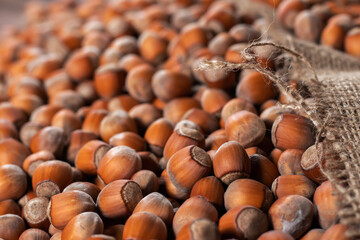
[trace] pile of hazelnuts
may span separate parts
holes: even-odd
[[[360,57],[360,48],[358,47],[360,40],[360,6],[359,1],[350,0],[336,1],[302,0],[283,0],[278,6],[276,12],[278,19],[283,26],[289,30],[293,31],[298,38],[322,44],[338,50],[342,50],[357,57]]]
[[[244,63],[242,52],[252,41],[257,40],[266,21],[257,15],[242,12],[236,1],[190,0],[114,0],[110,1],[92,0],[84,1],[63,0],[46,4],[30,2],[24,11],[27,21],[24,28],[9,27],[2,29],[0,43],[0,240],[53,240],[170,239],[217,240],[221,239],[274,240],[337,240],[348,239],[345,235],[347,227],[339,223],[337,215],[338,208],[332,186],[321,170],[328,157],[320,142],[318,148],[314,146],[316,129],[305,113],[282,107],[292,101],[289,96],[279,92],[266,76],[254,70],[230,71],[223,69],[195,70],[202,60],[224,60],[234,63]],[[258,64],[270,71],[276,69],[276,58],[280,53],[271,47],[256,47],[251,50]],[[301,84],[292,79],[288,88],[302,88]]]

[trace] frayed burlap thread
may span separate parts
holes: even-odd
[[[291,64],[280,71],[276,72],[262,68],[256,63],[254,55],[250,51],[252,47],[270,44],[268,43],[254,43],[243,51],[246,62],[238,64],[223,62],[213,62],[205,61],[200,64],[199,69],[218,68],[226,69],[232,71],[244,68],[254,69],[268,76],[279,88],[283,92],[295,99],[293,104],[307,114],[314,123],[318,131],[316,145],[322,144],[327,160],[322,170],[332,184],[337,200],[339,221],[348,227],[347,236],[353,239],[360,239],[360,60],[338,51],[294,38],[281,28],[279,24],[274,20],[274,14],[273,10],[261,5],[254,6],[253,2],[245,0],[235,1],[240,11],[251,12],[262,15],[268,20],[269,25],[265,27],[262,39],[272,40],[271,45],[284,51],[291,57]],[[301,91],[294,91],[287,87],[287,82],[290,78],[299,80],[305,85],[312,97],[312,101],[306,101],[302,96]]]

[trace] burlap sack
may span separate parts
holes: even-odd
[[[333,185],[337,196],[339,209],[338,214],[340,222],[348,226],[347,236],[360,240],[360,60],[338,51],[322,46],[297,39],[282,29],[280,25],[276,23],[274,11],[266,6],[261,5],[250,4],[244,0],[236,1],[239,11],[260,14],[268,20],[269,24],[264,26],[264,34],[262,38],[276,43],[276,46],[285,52],[291,57],[291,63],[283,70],[275,73],[257,66],[253,55],[250,51],[252,47],[267,44],[254,44],[243,52],[248,62],[241,64],[231,64],[223,62],[205,62],[199,67],[203,69],[212,68],[226,68],[230,70],[245,68],[255,69],[265,74],[278,86],[281,91],[286,92],[293,97],[295,106],[305,112],[314,123],[318,130],[317,141],[322,143],[328,159],[324,168],[324,172]],[[305,101],[300,92],[295,92],[287,88],[286,82],[291,78],[301,80],[311,93],[313,101]]]

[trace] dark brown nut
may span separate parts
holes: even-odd
[[[144,132],[152,122],[162,117],[161,111],[158,109],[153,105],[149,103],[142,103],[144,104],[139,104],[135,106],[129,111],[129,115],[136,123],[138,127],[139,131]]]
[[[26,94],[22,95],[18,95],[12,98],[11,99],[10,101],[13,106],[18,108],[22,110],[29,115],[37,108],[44,104],[43,100],[38,96],[33,94]]]
[[[140,187],[144,196],[145,196],[153,192],[157,192],[159,189],[159,184],[158,179],[155,173],[149,170],[141,170],[137,172],[131,177],[131,181],[132,180],[137,183]]]
[[[52,124],[51,123],[53,117],[57,112],[61,110],[61,107],[57,106],[48,105],[44,105],[34,110],[36,111],[33,111],[30,117],[30,121],[33,122],[37,123],[44,126],[48,126]]]
[[[85,103],[89,104],[90,103],[96,100],[98,97],[95,87],[95,85],[93,81],[86,81],[79,83],[79,84],[76,88],[76,92],[84,99]]]
[[[258,239],[259,240],[294,240],[294,239],[291,235],[281,231],[277,230],[271,230],[273,231],[269,231],[261,235]]]
[[[172,225],[176,236],[182,228],[187,224],[192,222],[198,219],[205,218],[212,221],[216,223],[218,219],[218,213],[215,207],[207,201],[204,197],[200,196],[195,196],[186,200],[179,208],[175,214]]]
[[[279,175],[279,173],[276,167],[269,159],[262,155],[258,154],[253,154],[249,156],[251,164],[251,173],[250,178],[251,178],[264,184],[270,188],[273,182]]]
[[[200,26],[199,24],[194,23],[190,23],[188,24],[182,28],[180,35],[180,42],[183,47],[189,52],[190,52],[198,47],[205,46],[207,45],[208,41],[207,33],[205,29]]]
[[[346,236],[346,232],[347,228],[345,225],[341,224],[335,224],[325,231],[325,232],[320,239],[321,240],[350,240],[350,238]]]
[[[102,139],[106,142],[108,142],[112,136],[116,134],[121,132],[128,131],[137,132],[137,129],[135,121],[124,111],[122,110],[118,110],[114,112],[109,114],[101,121],[100,128],[100,134]]]
[[[163,167],[164,169],[159,180],[159,181],[164,183],[165,185],[165,189],[167,194],[172,198],[180,200],[185,200],[190,197],[190,192],[187,192],[183,191],[175,186],[171,181],[168,175],[166,168],[167,163],[165,163]],[[160,166],[161,164],[161,159],[160,161]],[[163,157],[162,159],[164,159]]]
[[[18,129],[20,129],[23,124],[27,121],[27,117],[25,113],[20,109],[16,107],[15,107],[9,103],[4,103],[0,104],[0,117],[1,119],[5,119],[9,121],[14,124],[17,128]]]
[[[141,160],[138,154],[132,149],[126,146],[119,146],[113,148],[106,152],[99,164],[97,170],[98,176],[103,180],[106,185],[113,181],[121,179],[130,179],[133,174],[142,169]],[[123,168],[119,168],[118,166],[127,166]]]
[[[172,100],[165,105],[163,112],[164,117],[168,120],[174,125],[176,125],[179,121],[183,119],[185,113],[191,109],[199,109],[200,107],[200,103],[196,100],[192,98],[179,98]]]
[[[84,105],[84,100],[76,91],[72,90],[64,90],[52,96],[50,96],[50,100],[49,101],[50,105],[62,107],[63,108],[67,108],[75,112],[81,107]]]
[[[241,98],[236,98],[229,100],[223,107],[221,113],[221,119],[224,124],[230,116],[240,111],[244,110],[257,114],[257,111],[255,107],[249,102]]]
[[[93,234],[98,234],[103,232],[104,226],[103,222],[99,215],[97,213],[93,212],[84,212],[77,215],[70,220],[66,225],[62,232],[62,238],[71,240],[80,239],[87,239]]]
[[[294,194],[303,196],[309,199],[311,199],[313,196],[316,188],[316,184],[306,177],[302,175],[283,175],[275,179],[271,187],[275,197],[279,198],[290,195],[294,195]]]
[[[101,121],[107,116],[108,112],[107,110],[101,109],[93,109],[95,110],[90,110],[88,114],[86,116],[82,124],[82,128],[83,130],[91,132],[97,135],[101,134],[100,133],[100,129]]]
[[[273,203],[268,212],[270,220],[274,229],[282,231],[291,235],[296,239],[303,235],[311,227],[314,215],[314,207],[311,201],[303,196],[295,195],[291,195],[281,198],[280,198]]]
[[[141,102],[148,102],[152,101],[155,97],[151,87],[151,83],[152,77],[155,72],[155,69],[151,66],[147,64],[143,64],[136,67],[135,67],[129,71],[125,81],[126,87],[127,90],[132,97]]]
[[[319,16],[318,16],[311,11],[309,10],[306,10],[302,11],[296,16],[294,24],[294,28],[295,34],[298,38],[314,42],[318,42],[319,38],[320,38],[321,32],[323,29],[323,24]]]
[[[236,96],[244,99],[248,101],[253,104],[262,104],[268,100],[276,97],[277,93],[277,89],[266,76],[258,72],[253,72],[248,74],[244,77],[242,77],[236,89]]]
[[[230,184],[225,192],[224,197],[224,204],[226,209],[229,210],[235,207],[243,205],[248,205],[256,207],[264,211],[267,211],[273,202],[274,197],[271,191],[268,187],[261,183],[254,180],[248,179],[238,179]]]
[[[320,184],[321,183],[327,180],[327,178],[324,174],[322,170],[326,168],[326,162],[327,156],[324,150],[323,144],[319,142],[318,147],[318,148],[314,145],[310,146],[303,154],[301,158],[300,164],[303,172],[307,177],[316,182]]]
[[[224,187],[222,185],[220,181],[214,176],[209,176],[201,179],[196,182],[192,188],[190,196],[191,197],[197,196],[197,195],[205,197],[209,202],[215,205],[215,207],[219,208],[223,206]]]
[[[67,192],[57,194],[51,197],[47,212],[49,220],[50,220],[52,225],[58,229],[62,230],[71,219],[77,215],[83,212],[90,212],[95,211],[95,203],[91,197],[91,196],[86,193],[81,191],[74,190]]]
[[[139,37],[138,42],[140,53],[143,58],[153,64],[156,65],[164,61],[167,56],[167,47],[168,43],[166,39],[162,36],[154,31],[149,31],[149,30],[141,33]]]
[[[40,151],[29,155],[24,161],[22,166],[24,171],[29,174],[30,177],[32,177],[34,172],[37,167],[37,166],[46,161],[51,160],[55,160],[55,159],[54,155],[50,152],[45,150],[44,151]]]
[[[115,224],[115,225],[105,228],[104,233],[108,235],[112,236],[117,240],[122,240],[124,225],[122,224]]]
[[[0,201],[8,199],[14,199],[14,200],[18,199],[26,192],[27,186],[27,180],[25,172],[18,166],[17,165],[9,164],[3,164],[5,165],[0,165]]]
[[[27,202],[23,208],[23,216],[29,226],[34,228],[38,228],[47,231],[50,225],[50,223],[47,214],[47,210],[49,203],[49,199],[48,199],[44,197],[35,197]]]
[[[304,152],[303,150],[293,149],[288,149],[281,153],[281,154],[278,160],[277,164],[280,175],[304,175],[304,173],[301,167],[301,163],[302,156]]]
[[[258,116],[253,113],[244,110],[231,115],[227,120],[225,124],[226,137],[230,140],[234,140],[240,143],[243,147],[247,147],[254,146],[258,144],[263,140],[265,136],[266,128],[264,123]]]
[[[161,174],[161,170],[159,162],[159,159],[151,152],[145,151],[143,152],[138,152],[142,162],[142,169],[147,170],[149,170],[153,172],[158,176]]]
[[[213,114],[217,116],[220,116],[222,109],[226,103],[230,100],[230,96],[224,91],[220,89],[206,89],[203,93],[201,97],[201,105],[202,109],[211,114]]]
[[[147,238],[152,239],[167,240],[167,229],[165,223],[161,219],[161,218],[149,212],[138,212],[131,215],[126,222],[124,228],[123,235],[123,239],[143,239]],[[139,226],[143,226],[140,229]]]
[[[19,240],[50,240],[50,237],[48,233],[42,230],[34,228],[33,228],[25,230],[21,235],[20,234]]]
[[[321,34],[321,44],[324,45],[332,47],[340,50],[344,48],[344,43],[346,32],[344,28],[338,24],[334,23],[328,23],[324,28]]]
[[[95,184],[88,182],[74,182],[66,187],[63,191],[64,192],[66,192],[76,190],[84,192],[90,195],[94,201],[95,203],[100,191],[100,190]]]
[[[314,144],[315,140],[314,136],[315,128],[310,120],[300,115],[284,113],[276,119],[272,127],[272,131],[271,133],[272,137],[272,141],[275,147],[282,150],[291,149],[295,149],[306,150],[310,146]]]
[[[260,148],[256,146],[254,147],[250,147],[245,149],[246,152],[248,156],[250,156],[254,154],[259,154],[265,157],[267,157],[267,154]]]
[[[28,63],[28,71],[30,75],[36,78],[41,80],[45,80],[51,73],[60,68],[62,64],[60,59],[58,56],[49,54],[50,55],[43,55],[38,57],[32,61]]]
[[[112,146],[120,146],[122,145],[127,146],[133,149],[138,152],[147,150],[146,149],[146,142],[142,137],[137,134],[133,132],[121,132],[123,133],[119,133],[110,138],[109,143]]]
[[[76,130],[71,133],[69,140],[69,144],[66,157],[67,161],[73,164],[75,163],[75,160],[78,153],[81,148],[89,141],[97,139],[97,137],[94,133],[82,130]]]
[[[230,141],[221,145],[221,146],[216,152],[213,159],[213,168],[215,176],[221,180],[224,184],[228,185],[235,180],[241,178],[246,178],[250,177],[251,169],[251,163],[249,158],[245,150],[238,142],[234,141]]]
[[[25,231],[25,224],[23,220],[20,216],[12,214],[6,214],[0,216],[0,238],[8,240],[18,240],[20,235]]]
[[[19,206],[15,201],[11,199],[6,199],[8,200],[4,200],[0,201],[0,217],[1,215],[10,214],[14,214],[20,216],[21,216],[21,211]]]
[[[54,156],[60,157],[62,154],[63,148],[65,143],[65,139],[66,137],[64,132],[61,128],[49,126],[42,129],[33,137],[30,143],[30,148],[32,152],[38,152],[44,150],[46,150],[54,154]]]
[[[99,195],[97,199],[97,206],[101,212],[104,217],[109,218],[116,218],[129,216],[133,211],[138,203],[143,197],[140,186],[133,181],[129,180],[117,180],[110,183],[103,188]]]
[[[146,63],[141,57],[135,54],[132,54],[130,53],[121,58],[119,62],[118,63],[119,67],[123,69],[128,72],[132,69],[136,67],[145,63]]]
[[[97,173],[97,169],[104,155],[109,151],[111,147],[107,144],[104,142],[97,140],[91,140],[82,146],[77,155],[75,161],[75,166],[84,173],[88,175],[96,175]]]
[[[183,148],[174,153],[169,160],[167,164],[167,172],[170,179],[173,184],[179,189],[184,192],[190,192],[192,187],[198,180],[207,175],[211,172],[211,167],[212,165],[210,157],[204,150],[194,145],[190,145]]]
[[[30,151],[21,143],[11,138],[7,138],[9,139],[2,140],[0,143],[0,166],[2,165],[9,164],[13,164],[21,167],[25,159],[29,154],[30,156]]]
[[[72,182],[72,171],[71,167],[68,163],[56,160],[51,160],[40,164],[35,170],[33,174],[32,182],[32,186],[34,191],[38,197],[50,197],[61,192],[64,188]]]
[[[236,42],[245,42],[247,43],[253,41],[257,39],[261,36],[259,32],[254,29],[249,25],[245,24],[237,24],[231,28],[229,32],[230,36],[234,38]]]
[[[95,74],[94,79],[95,88],[98,94],[102,97],[106,99],[109,99],[115,96],[120,94],[123,90],[125,83],[125,71],[121,69],[115,64],[108,64],[106,65],[101,66],[96,70]]]
[[[52,119],[51,125],[62,129],[67,137],[68,138],[69,138],[71,133],[76,129],[80,129],[81,125],[81,119],[72,111],[68,109],[62,109],[55,114]]]
[[[91,78],[96,67],[96,60],[94,56],[83,50],[79,50],[72,53],[72,54],[67,60],[65,64],[65,70],[68,75],[74,80],[78,82]]]
[[[348,32],[345,38],[344,47],[346,52],[354,56],[360,57],[360,51],[358,48],[357,44],[356,44],[359,38],[360,34],[360,29],[359,27],[355,27],[357,28],[354,28]]]
[[[277,18],[281,24],[285,27],[289,29],[293,29],[295,21],[295,19],[299,12],[303,10],[307,7],[305,1],[299,0],[287,0],[289,1],[284,1],[280,3],[278,7],[276,12]]]
[[[145,139],[149,145],[149,147],[154,154],[156,154],[156,156],[161,157],[163,153],[164,147],[167,141],[171,135],[173,131],[173,127],[171,123],[166,119],[164,118],[160,118],[155,121],[151,124],[150,124],[145,133],[144,136]]]
[[[128,95],[124,94],[113,98],[109,101],[108,106],[109,111],[112,112],[116,111],[117,110],[123,110],[127,112],[129,112],[131,109],[132,108],[137,105],[141,103],[139,102],[132,97]]]
[[[14,124],[9,121],[10,120],[4,119],[0,119],[0,141],[4,140],[9,138],[18,139],[18,132]]]
[[[231,45],[235,43],[235,39],[228,33],[224,32],[218,34],[211,40],[210,41],[208,46],[210,51],[215,55],[222,56],[224,56],[227,50]]]
[[[322,235],[324,234],[325,230],[321,229],[313,229],[309,231],[299,240],[314,240],[321,239]]]
[[[200,131],[190,128],[184,126],[182,127],[177,128],[179,129],[173,131],[172,135],[169,138],[165,145],[163,154],[165,159],[168,160],[171,158],[174,153],[183,148],[190,145],[194,145],[203,148],[205,144],[205,140],[203,135],[202,135]]]
[[[327,229],[334,224],[337,223],[338,218],[337,214],[338,210],[338,206],[336,205],[337,197],[336,195],[333,195],[333,189],[330,182],[326,181],[321,184],[316,190],[314,196],[314,203],[317,209],[318,214],[319,218],[319,222],[320,226],[324,229]]]
[[[165,101],[169,101],[176,98],[188,95],[190,93],[192,84],[192,79],[186,75],[182,73],[168,70],[160,70],[155,73],[152,78],[152,89],[156,97],[160,98],[160,99]]]
[[[219,231],[223,237],[232,238],[244,239],[255,240],[262,234],[268,230],[268,225],[269,225],[266,214],[257,208],[250,206],[239,206],[231,209],[222,216],[219,221]]]
[[[136,207],[133,212],[134,214],[138,212],[148,212],[153,214],[161,218],[167,226],[171,226],[174,214],[174,210],[172,205],[170,201],[165,197],[161,194],[157,192],[153,192],[143,198],[136,206]]]

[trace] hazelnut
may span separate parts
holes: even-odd
[[[101,121],[107,116],[108,112],[107,110],[101,109],[93,109],[95,110],[90,110],[88,114],[86,115],[84,120],[82,124],[82,128],[83,130],[91,132],[97,135],[101,134],[100,133],[100,129]]]
[[[71,134],[69,138],[69,144],[66,157],[67,161],[73,164],[75,163],[75,160],[78,153],[81,148],[89,141],[97,139],[97,137],[94,133],[82,130],[76,130],[71,133]]]
[[[273,231],[269,231],[261,235],[258,239],[259,240],[294,240],[294,239],[290,234],[277,230],[271,230]]]
[[[147,142],[149,145],[149,147],[154,154],[159,157],[162,156],[164,147],[167,141],[171,135],[173,131],[173,127],[171,123],[165,118],[159,118],[150,124],[145,133],[144,138]]]
[[[295,19],[299,12],[300,12],[306,8],[306,2],[302,0],[290,0],[286,1],[282,1],[279,5],[276,12],[277,17],[279,21],[282,25],[288,29],[293,29],[295,23]]]
[[[135,133],[131,132],[121,132],[123,133],[119,133],[110,138],[109,143],[112,146],[120,146],[122,145],[127,146],[133,149],[138,152],[141,151],[145,151],[146,149],[146,142],[142,137]]]
[[[220,116],[222,109],[226,103],[230,100],[230,96],[224,91],[220,89],[206,89],[203,93],[201,97],[201,105],[202,109],[211,114],[213,114],[217,116]]]
[[[346,52],[354,56],[359,57],[360,55],[360,50],[357,45],[356,42],[358,41],[360,34],[360,28],[358,27],[351,29],[347,34],[345,38],[344,47]]]
[[[22,211],[24,218],[29,226],[34,228],[38,228],[44,230],[48,230],[50,223],[47,214],[47,208],[49,204],[49,200],[47,198],[43,197],[35,197],[28,201],[23,208],[23,211]]]
[[[22,166],[23,163],[26,158],[30,153],[28,149],[21,143],[11,138],[7,138],[9,139],[5,139],[0,142],[0,165],[11,164],[13,164],[18,166]]]
[[[73,131],[81,128],[81,119],[72,111],[68,109],[62,109],[55,114],[52,119],[51,125],[62,129],[67,137],[69,139],[70,135]]]
[[[347,228],[345,225],[341,224],[335,224],[326,230],[320,239],[321,240],[350,240],[350,238],[346,236],[346,232]]]
[[[31,61],[28,65],[28,71],[30,75],[36,78],[41,80],[45,80],[50,74],[61,67],[61,61],[59,57],[58,56],[49,54],[50,55],[42,55]]]
[[[53,154],[51,152],[44,150],[45,151],[40,151],[32,154],[27,157],[24,161],[22,166],[24,171],[29,174],[30,177],[32,177],[34,172],[37,167],[37,166],[46,161],[51,160],[55,160],[55,158]]]
[[[30,143],[30,148],[32,152],[38,152],[44,150],[46,150],[52,153],[57,157],[61,156],[65,142],[65,133],[61,128],[49,126],[42,129],[33,137]]]
[[[303,196],[309,199],[313,197],[316,187],[315,183],[314,183],[309,179],[306,177],[302,175],[284,175],[277,177],[272,184],[271,188],[275,196],[278,198],[294,194]]]
[[[221,180],[224,184],[228,185],[235,180],[239,178],[247,178],[250,176],[251,168],[251,163],[248,156],[243,148],[238,142],[234,141],[230,141],[221,145],[221,146],[216,152],[213,159],[213,167],[215,176]]]
[[[194,221],[190,222],[183,227],[179,232],[175,238],[179,240],[196,239],[219,240],[221,239],[221,238],[218,227],[217,226],[214,222],[208,219],[204,218],[199,218],[201,219],[195,219]]]
[[[328,23],[324,28],[321,34],[321,44],[324,45],[332,47],[339,50],[343,49],[344,45],[344,41],[346,33],[345,29],[341,26],[339,24],[333,23],[334,24]]]
[[[320,38],[321,32],[323,29],[323,24],[319,16],[315,14],[310,10],[303,10],[295,17],[294,28],[295,34],[298,38],[314,42],[318,42],[319,38]]]
[[[257,114],[257,111],[255,107],[249,102],[241,98],[236,98],[229,100],[223,107],[221,113],[221,120],[222,120],[224,124],[230,116],[240,111],[244,110]]]
[[[314,240],[321,239],[322,235],[324,234],[325,230],[321,229],[313,229],[309,231],[299,240]]]
[[[168,43],[166,39],[162,36],[156,32],[147,30],[147,31],[142,32],[140,36],[139,35],[138,43],[141,56],[147,61],[148,61],[153,64],[156,65],[164,61],[167,56],[167,47]]]
[[[333,189],[330,182],[326,181],[316,188],[313,201],[317,209],[319,221],[320,226],[324,229],[328,229],[328,228],[336,223],[337,223],[338,218],[337,214],[338,210],[337,202],[336,204],[337,199],[337,195],[333,195]]]
[[[172,100],[166,104],[163,110],[163,114],[166,119],[170,121],[173,125],[177,124],[184,116],[187,111],[193,109],[199,109],[200,105],[198,101],[192,98],[179,98]]]
[[[275,148],[271,151],[270,156],[271,160],[277,165],[278,161],[280,157],[283,152],[283,151],[277,148]]]
[[[192,188],[190,196],[191,197],[197,196],[197,195],[205,197],[209,202],[215,205],[215,207],[219,208],[223,206],[224,187],[221,183],[216,177],[212,176],[202,178],[196,182]]]
[[[127,112],[129,112],[131,109],[132,108],[140,103],[132,97],[128,95],[124,94],[113,98],[109,101],[108,106],[109,111],[112,112],[116,111],[117,110],[123,110]]]
[[[180,42],[183,47],[189,52],[190,52],[194,49],[200,46],[206,46],[208,42],[207,34],[206,30],[196,23],[189,23],[182,28],[180,35]]]
[[[9,103],[3,103],[1,104],[0,105],[0,117],[1,119],[5,119],[9,121],[15,125],[17,129],[21,129],[19,128],[27,121],[27,117],[25,112],[24,112],[20,109],[14,106]]]
[[[160,180],[162,182],[164,182],[165,186],[166,193],[171,197],[176,199],[183,200],[187,199],[190,195],[190,192],[186,192],[175,186],[170,179],[167,172],[166,167],[167,164],[165,163],[164,169],[161,175]],[[161,165],[161,161],[160,159],[160,163]]]
[[[279,175],[279,173],[276,167],[269,159],[262,155],[258,154],[253,154],[249,157],[251,164],[251,173],[250,178],[251,178],[264,184],[270,188],[273,182]]]
[[[38,96],[33,94],[26,94],[22,95],[18,95],[10,99],[12,100],[10,101],[13,106],[18,108],[22,110],[29,115],[37,108],[44,104],[43,100]]]
[[[296,195],[290,195],[280,198],[273,203],[268,212],[270,220],[274,229],[282,231],[291,235],[296,239],[303,235],[310,228],[312,224],[314,213],[314,208],[312,202],[308,199],[302,196]]]
[[[122,240],[123,234],[124,225],[122,224],[118,224],[105,228],[104,233],[111,236],[115,237],[115,239],[120,240]]]
[[[27,186],[27,178],[25,173],[19,166],[11,164],[3,164],[5,165],[0,165],[0,201],[8,199],[14,199],[14,200],[18,199],[26,192]]]
[[[88,182],[74,182],[66,187],[63,191],[64,192],[66,192],[76,190],[84,192],[91,196],[95,203],[100,192],[100,190],[95,184]]]
[[[155,97],[151,87],[151,83],[152,77],[155,72],[154,68],[147,64],[143,64],[138,66],[137,66],[132,69],[129,71],[125,81],[127,90],[132,97],[141,102],[148,102],[152,101]]]
[[[32,139],[44,126],[38,123],[29,121],[31,122],[29,122],[25,123],[20,130],[20,137],[21,141],[26,147],[30,147],[31,141]]]
[[[68,90],[72,90],[76,89],[74,84],[64,70],[59,70],[54,72],[45,80],[44,85],[47,96],[51,97],[62,91]]]
[[[61,110],[61,107],[57,106],[48,105],[44,105],[39,107],[33,111],[30,117],[30,122],[38,123],[38,124],[43,126],[47,126],[51,125],[51,122],[53,117],[57,112]]]
[[[21,216],[21,213],[19,205],[13,200],[11,199],[8,199],[0,201],[0,216],[2,215],[9,214],[13,214]]]
[[[146,170],[141,170],[137,172],[130,178],[135,182],[138,183],[141,189],[144,196],[145,196],[153,192],[157,192],[159,189],[159,185],[157,176],[152,171]]]
[[[281,153],[281,154],[278,160],[277,164],[280,175],[304,175],[304,173],[301,167],[301,163],[302,156],[304,152],[303,150],[293,149],[288,149]]]
[[[265,157],[267,157],[267,155],[260,147],[254,146],[256,147],[250,147],[245,149],[246,152],[248,156],[250,156],[254,154],[259,154]]]
[[[129,111],[129,115],[136,123],[139,129],[139,131],[144,132],[151,123],[158,119],[162,117],[161,111],[151,104],[149,103],[144,103],[135,106]]]
[[[130,72],[130,70],[136,67],[145,63],[147,63],[141,57],[135,54],[130,53],[122,57],[118,63],[118,66],[128,72]]]
[[[108,64],[101,66],[96,70],[94,78],[95,89],[100,96],[104,98],[109,99],[121,93],[123,90],[125,83],[125,71],[121,69],[115,64]]]
[[[94,56],[87,52],[83,50],[78,50],[72,53],[72,54],[67,60],[65,64],[65,70],[68,75],[74,80],[78,82],[91,78],[95,69],[96,65]]]
[[[227,50],[231,45],[235,43],[235,39],[228,33],[224,32],[218,34],[211,40],[210,41],[208,46],[210,51],[215,55],[222,56],[224,56]]]
[[[139,157],[140,156],[142,164],[142,169],[147,170],[149,170],[153,172],[157,175],[160,175],[161,171],[159,163],[159,159],[151,152],[145,151],[143,152],[138,152]]]
[[[219,230],[222,236],[230,238],[232,237],[240,239],[251,239],[255,240],[262,234],[268,230],[268,225],[269,225],[266,214],[257,208],[250,206],[243,205],[245,206],[239,206],[231,209],[222,216],[219,221]]]
[[[25,230],[21,235],[20,234],[19,240],[50,240],[50,237],[48,233],[40,229],[33,228]]]
[[[4,119],[0,119],[0,141],[4,140],[9,138],[18,139],[18,132],[14,124],[9,121],[10,120]]]
[[[254,180],[248,179],[237,179],[230,184],[225,192],[224,197],[224,204],[226,209],[229,210],[235,207],[243,205],[248,205],[256,207],[264,211],[267,211],[271,205],[273,201],[273,195],[269,188],[263,184]]]
[[[73,90],[64,90],[52,96],[50,96],[49,103],[50,105],[57,106],[64,108],[67,108],[74,111],[75,112],[84,105],[84,100],[81,96],[80,94]]]
[[[133,181],[129,180],[115,180],[104,187],[101,191],[97,199],[97,206],[104,217],[109,218],[116,218],[129,216],[133,211],[138,203],[143,197],[140,186]]]
[[[25,224],[22,218],[17,215],[11,214],[0,215],[0,238],[8,240],[18,240],[20,236],[25,230]]]

